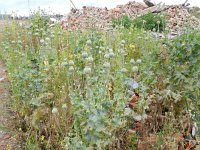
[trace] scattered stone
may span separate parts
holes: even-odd
[[[196,28],[200,28],[200,20],[194,16],[193,16],[189,13],[187,8],[183,6],[179,5],[174,5],[176,6],[171,6],[167,9],[165,11],[167,23],[166,25],[169,29],[171,31],[175,32],[183,30],[188,27],[191,28],[191,27]]]

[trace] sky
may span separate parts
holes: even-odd
[[[27,15],[29,14],[29,10],[33,11],[38,9],[40,7],[41,9],[45,9],[48,12],[52,12],[56,13],[67,14],[72,6],[70,2],[70,0],[0,0],[0,13],[5,13],[9,14],[13,12],[18,15]],[[72,0],[77,8],[81,8],[83,6],[93,6],[104,7],[113,8],[117,5],[122,4],[124,4],[132,0]],[[185,0],[150,0],[155,3],[159,3],[161,2],[167,4],[180,4],[184,3]],[[200,0],[188,0],[188,1],[191,5],[192,6],[196,6],[200,7]],[[134,1],[140,2],[144,1],[142,0],[136,0]]]

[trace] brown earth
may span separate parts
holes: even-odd
[[[13,125],[14,115],[10,107],[10,94],[9,90],[10,86],[7,75],[5,66],[3,62],[1,60],[0,62],[0,150],[20,150],[21,148],[19,142],[18,140],[17,142],[18,137],[16,133],[13,129]]]

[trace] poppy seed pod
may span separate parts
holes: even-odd
[[[91,57],[89,57],[86,59],[88,63],[92,63],[94,59],[90,56]]]
[[[83,59],[88,58],[88,53],[87,52],[83,52],[82,55],[82,57],[85,58]]]
[[[74,71],[74,67],[72,66],[70,66],[69,69],[70,72],[73,72]]]
[[[86,45],[91,46],[92,45],[92,41],[91,40],[87,40],[86,43]]]
[[[110,63],[106,62],[102,65],[106,68],[110,68]]]
[[[136,62],[136,64],[141,64],[142,62],[141,58],[140,60],[139,58]]]
[[[83,71],[84,74],[90,74],[91,72],[91,68],[87,66],[86,66]]]
[[[130,65],[131,63],[132,65],[135,64],[135,60],[133,59],[131,59],[130,61]]]
[[[121,43],[122,44],[124,45],[126,42],[125,40],[122,40]]]
[[[109,58],[112,58],[116,55],[112,52],[109,53]]]
[[[131,70],[133,73],[136,72],[138,72],[138,67],[137,66],[133,66]]]
[[[40,42],[42,45],[44,43],[44,39],[41,39]]]
[[[104,58],[109,59],[110,57],[108,53],[107,52],[104,56]]]
[[[121,71],[122,73],[126,73],[127,71],[127,69],[126,68],[122,68]]]
[[[70,60],[69,63],[70,66],[73,66],[74,64],[73,60]]]

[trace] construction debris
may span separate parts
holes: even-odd
[[[149,7],[155,6],[155,4],[154,4],[149,0],[143,0],[144,3]]]
[[[121,16],[126,15],[130,18],[134,18],[138,16],[144,15],[150,12],[155,13],[161,13],[166,16],[167,25],[166,28],[171,31],[173,32],[180,31],[189,26],[190,27],[200,28],[200,20],[194,16],[193,16],[188,12],[189,8],[185,6],[187,6],[188,5],[187,0],[182,4],[178,5],[156,5],[150,2],[150,0],[144,0],[144,3],[143,3],[132,1],[124,5],[119,5],[115,8],[111,9],[106,8],[93,7],[83,6],[83,8],[81,9],[77,9],[73,3],[74,7],[68,15],[64,16],[61,22],[63,29],[70,29],[72,30],[92,28],[102,29],[106,30],[111,24],[112,20]]]
[[[78,29],[89,28],[94,27],[102,29],[107,27],[111,22],[114,18],[117,18],[121,16],[126,15],[131,18],[133,18],[139,14],[139,12],[148,8],[148,6],[142,3],[140,3],[133,1],[134,2],[130,2],[124,5],[119,5],[115,8],[111,9],[106,8],[108,7],[103,8],[93,7],[83,6],[83,8],[76,11],[77,12],[72,11],[66,16],[62,19],[62,27],[65,29]]]

